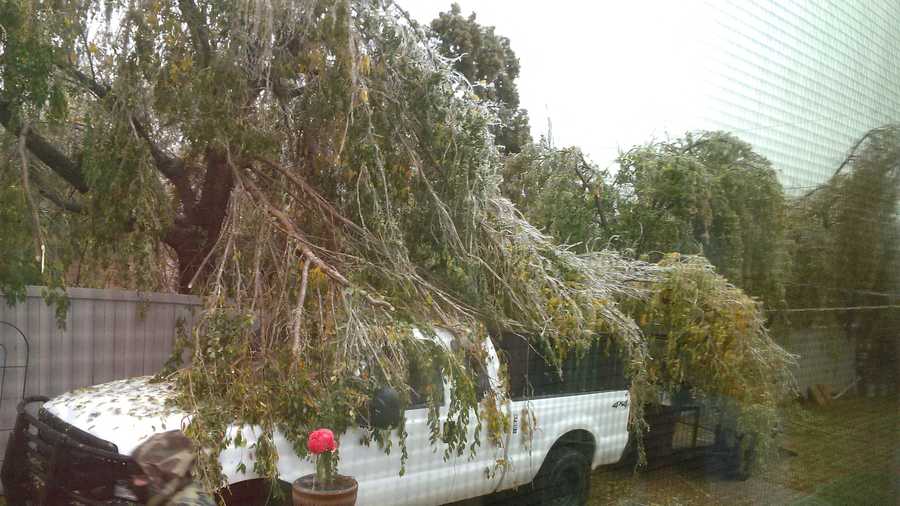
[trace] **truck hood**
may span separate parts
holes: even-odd
[[[192,416],[182,410],[172,407],[169,401],[175,397],[175,385],[171,382],[152,382],[151,375],[117,381],[79,389],[55,397],[44,404],[43,408],[66,423],[116,445],[120,454],[131,455],[137,446],[154,434],[171,430],[185,430]],[[258,477],[253,470],[254,453],[251,449],[258,438],[259,427],[233,424],[226,428],[227,444],[218,457],[228,484]],[[279,471],[292,479],[314,471],[314,467],[309,461],[296,458],[279,458]],[[274,443],[280,455],[287,456],[293,455],[291,444],[277,430],[274,436]],[[240,447],[234,446],[234,438],[239,432],[246,443]]]
[[[139,444],[155,433],[185,428],[191,417],[182,411],[167,405],[174,395],[174,385],[170,382],[151,382],[151,375],[117,381],[71,391],[54,398],[42,405],[45,409],[66,423],[116,445],[120,454],[130,455]]]

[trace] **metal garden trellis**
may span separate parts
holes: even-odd
[[[27,378],[30,355],[30,345],[26,335],[16,326],[11,323],[0,320],[0,325],[8,326],[17,332],[25,347],[25,355],[24,364],[8,365],[8,354],[9,349],[6,342],[0,339],[0,350],[3,354],[2,362],[0,362],[0,407],[2,407],[5,389],[6,369],[23,369],[23,373],[21,397],[15,401],[25,398],[27,383]]]

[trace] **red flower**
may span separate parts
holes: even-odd
[[[321,428],[310,433],[307,444],[308,450],[312,453],[317,455],[326,452],[333,452],[337,447],[332,430]]]

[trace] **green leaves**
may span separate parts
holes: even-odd
[[[3,252],[3,260],[0,264],[0,292],[6,296],[6,302],[12,304],[24,298],[25,294],[24,287],[31,284],[39,284],[41,276],[39,262],[34,256],[34,244],[28,207],[17,181],[10,180],[0,177],[0,252]]]
[[[588,162],[576,148],[554,149],[545,144],[532,145],[506,161],[503,189],[530,221],[562,242],[575,245],[577,252],[611,247],[639,258],[655,261],[667,252],[704,255],[729,280],[772,307],[783,307],[785,266],[784,239],[784,194],[769,161],[752,151],[749,145],[724,132],[687,134],[683,139],[634,147],[619,157],[619,169],[613,173],[599,170]]]
[[[517,153],[527,146],[531,141],[527,112],[519,107],[519,96],[515,82],[520,71],[518,58],[512,50],[508,39],[494,33],[494,27],[485,27],[477,23],[475,13],[463,18],[459,5],[453,4],[449,12],[443,12],[431,22],[431,29],[439,44],[440,53],[452,61],[454,69],[462,74],[473,86],[474,93],[481,99],[497,104],[499,124],[492,126],[491,130],[495,137],[495,144],[504,148],[506,153]]]
[[[752,295],[759,297],[770,307],[782,307],[785,262],[783,246],[785,201],[781,186],[770,163],[752,150],[750,145],[729,134],[718,132],[687,134],[683,139],[633,148],[618,159],[621,167],[612,184],[617,214],[613,235],[618,236],[621,247],[632,248],[637,255],[657,255],[661,252],[675,251],[688,254],[703,254],[728,279]]]
[[[669,269],[664,277],[652,290],[648,300],[634,302],[633,310],[641,322],[649,342],[652,358],[646,364],[652,382],[671,397],[688,389],[691,396],[726,410],[736,420],[742,432],[754,434],[765,457],[770,457],[775,449],[773,430],[779,417],[779,402],[793,393],[794,381],[790,371],[796,359],[773,341],[766,328],[764,315],[759,304],[716,273],[706,259],[672,254],[661,260],[660,266]]]
[[[900,196],[900,126],[887,125],[867,132],[852,149],[833,177],[824,184],[792,200],[789,210],[789,242],[792,261],[787,297],[792,308],[797,308],[891,306],[900,287],[900,234],[898,230],[897,209]],[[881,361],[878,357],[894,353],[884,331],[895,327],[899,317],[896,307],[876,309],[834,311],[791,314],[791,324],[802,325],[812,322],[839,324],[857,344],[858,349],[871,350],[857,365],[866,380],[878,383],[893,374],[887,360]]]
[[[900,237],[897,232],[897,203],[900,196],[900,171],[896,168],[900,157],[900,127],[889,125],[869,131],[849,155],[838,173],[823,185],[793,200],[790,209],[790,234],[793,262],[792,288],[789,292],[792,307],[875,305],[886,303],[886,293],[895,291],[898,285],[897,264]]]

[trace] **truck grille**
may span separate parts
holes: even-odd
[[[114,444],[91,435],[64,422],[39,406],[48,398],[35,396],[26,398],[19,404],[16,422],[7,447],[3,467],[0,473],[8,502],[13,505],[53,506],[62,505],[130,505],[138,503],[122,497],[132,474],[137,472],[136,464],[128,457],[120,454]]]

